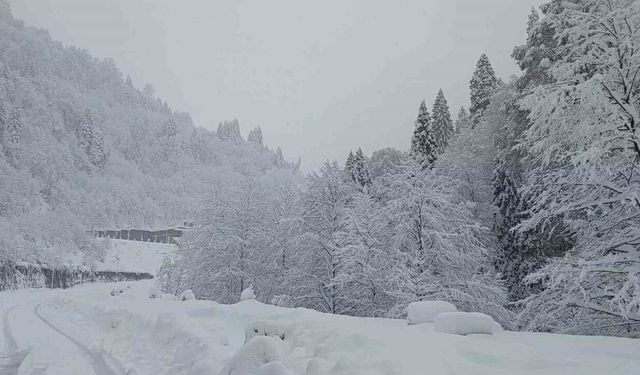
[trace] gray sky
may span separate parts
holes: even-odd
[[[479,54],[486,52],[499,75],[505,79],[518,71],[510,56],[513,46],[523,43],[529,9],[544,2],[540,0],[409,0],[405,1],[337,0],[318,1],[104,0],[12,0],[14,15],[32,25],[48,29],[54,39],[86,49],[96,57],[113,57],[125,75],[130,74],[138,88],[149,82],[156,88],[156,93],[176,109],[190,112],[197,124],[214,129],[219,121],[238,117],[244,135],[257,124],[262,127],[266,143],[273,147],[281,146],[287,158],[293,160],[301,155],[304,170],[315,168],[325,159],[343,160],[350,149],[361,147],[368,154],[379,148],[390,146],[405,150],[408,146],[419,102],[425,98],[430,106],[439,88],[444,90],[454,118],[460,106],[468,104],[468,82]]]

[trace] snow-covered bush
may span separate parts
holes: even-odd
[[[254,292],[252,284],[251,286],[250,286],[241,292],[240,300],[242,301],[249,300],[253,300],[257,297],[256,296]]]
[[[456,312],[457,308],[451,303],[444,301],[421,301],[410,303],[407,308],[407,321],[409,325],[423,323],[431,323],[438,314],[448,312]]]
[[[194,294],[192,290],[190,289],[188,289],[184,291],[179,295],[179,300],[182,301],[194,300],[196,299]]]
[[[265,364],[276,361],[281,361],[284,357],[284,352],[283,343],[279,338],[268,336],[256,336],[250,340],[235,353],[221,372],[220,375],[245,375],[255,373],[256,370]]]
[[[245,342],[247,342],[252,338],[256,336],[272,336],[279,337],[282,341],[288,336],[287,333],[289,329],[288,325],[284,323],[276,321],[269,321],[257,320],[259,321],[254,321],[248,324],[245,330]]]
[[[490,316],[482,313],[474,312],[445,312],[437,315],[434,320],[434,329],[438,332],[448,333],[461,335],[476,334],[492,334],[502,331],[501,326]]]

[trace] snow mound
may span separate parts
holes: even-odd
[[[192,290],[191,289],[187,289],[180,294],[179,299],[181,301],[195,300],[196,299],[194,294]]]
[[[501,326],[490,316],[482,313],[474,312],[445,312],[437,315],[434,321],[435,325],[434,329],[438,332],[462,335],[477,334],[491,334],[502,331]]]
[[[254,337],[259,336],[274,336],[279,338],[283,341],[288,336],[287,332],[289,331],[289,325],[280,322],[274,321],[258,320],[252,322],[248,324],[245,330],[245,342],[247,342]]]
[[[414,302],[409,304],[407,308],[407,321],[409,325],[434,322],[436,316],[441,313],[456,312],[457,308],[451,303],[443,301],[421,301],[419,302]]]
[[[150,288],[149,293],[149,295],[148,295],[150,299],[157,299],[162,298],[162,293],[159,288],[154,286],[155,287]]]
[[[256,299],[256,296],[253,289],[253,286],[249,286],[249,287],[242,291],[241,294],[241,298],[240,296],[241,301],[249,300],[253,300]]]
[[[240,375],[255,374],[255,371],[264,365],[276,361],[282,361],[285,356],[284,344],[279,338],[267,336],[256,336],[251,339],[236,352],[220,373],[220,375]]]
[[[261,366],[252,373],[254,375],[296,375],[289,370],[284,366],[282,362],[278,361],[273,361],[275,362],[270,362]]]

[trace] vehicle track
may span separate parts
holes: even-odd
[[[34,309],[34,312],[41,321],[75,345],[88,359],[96,375],[126,375],[123,366],[107,353],[92,350],[87,347],[81,342],[58,327],[40,313],[41,304],[37,304]],[[107,361],[111,364],[110,366]]]
[[[0,373],[8,375],[17,375],[20,366],[24,359],[29,354],[29,350],[18,351],[17,344],[11,332],[8,317],[9,313],[17,306],[13,306],[3,311],[2,330],[7,346],[7,352],[0,352]]]

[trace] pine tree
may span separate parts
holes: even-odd
[[[454,132],[453,123],[447,101],[441,88],[437,95],[433,106],[432,115],[433,128],[439,153],[443,153],[448,144],[450,139]]]
[[[134,88],[134,86],[131,78],[128,74],[125,81],[126,86],[130,88]]]
[[[93,133],[94,127],[90,112],[87,110],[81,121],[78,131],[78,135],[81,146],[86,150],[87,150],[93,139]]]
[[[353,172],[355,167],[355,156],[353,152],[354,151],[350,151],[347,157],[345,164],[344,169],[348,176],[353,176]]]
[[[353,162],[353,168],[351,169],[351,173],[353,181],[363,187],[371,185],[371,178],[368,170],[366,157],[360,147],[354,155]]]
[[[430,167],[437,158],[438,149],[430,117],[425,101],[423,100],[420,105],[417,120],[416,118],[414,132],[411,143],[411,155],[425,167]]]
[[[263,145],[263,136],[262,131],[260,127],[255,128],[249,132],[247,139],[248,142],[252,142],[257,144],[261,146]]]
[[[461,108],[458,114],[458,117],[455,123],[455,133],[459,133],[464,130],[469,126],[470,119],[468,113],[464,107],[461,107]]]
[[[87,110],[78,129],[81,147],[84,149],[91,163],[100,168],[104,166],[107,156],[105,149],[104,141],[102,133],[95,127],[89,110]]]
[[[165,123],[164,126],[163,132],[165,137],[173,137],[177,135],[177,126],[173,118],[170,117]]]
[[[473,127],[478,123],[485,110],[489,104],[491,96],[498,85],[498,80],[490,62],[486,54],[483,53],[478,61],[470,83],[471,102],[470,115]]]
[[[21,118],[19,110],[13,109],[9,113],[5,122],[4,126],[5,136],[8,142],[14,145],[17,145],[21,143],[23,131],[23,127]]]
[[[98,130],[94,128],[92,140],[87,150],[87,154],[91,163],[100,168],[102,168],[105,164],[107,157],[105,150],[104,140],[102,133]]]

